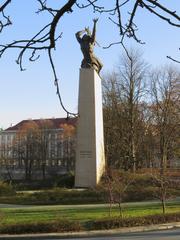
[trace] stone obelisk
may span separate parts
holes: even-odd
[[[76,33],[77,40],[80,43],[84,58],[82,62],[80,72],[79,87],[79,91],[78,110],[79,114],[77,130],[77,143],[76,154],[75,177],[75,187],[95,187],[98,183],[104,171],[105,167],[104,143],[103,124],[102,97],[102,89],[101,78],[99,77],[99,73],[102,67],[101,61],[95,57],[93,53],[93,49],[95,42],[95,36],[97,19],[94,19],[94,26],[92,36],[88,29],[83,30]],[[80,37],[84,32],[88,32],[82,38]]]
[[[80,71],[79,94],[79,115],[77,131],[77,145],[76,158],[75,181],[75,187],[93,187],[97,185],[104,171],[105,164],[104,149],[103,126],[102,101],[101,80],[100,78],[94,69],[85,69],[81,68]]]

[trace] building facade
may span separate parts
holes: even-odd
[[[75,158],[76,119],[56,118],[51,119],[46,119],[24,120],[12,127],[0,132],[0,179],[37,179],[50,177],[56,175],[63,174],[74,170]]]

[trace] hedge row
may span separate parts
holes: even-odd
[[[72,173],[68,173],[68,174],[61,175],[59,176],[55,176],[50,178],[37,180],[24,180],[26,179],[20,180],[12,180],[11,182],[16,191],[35,190],[43,190],[55,187],[59,187],[63,188],[64,187],[69,188],[73,188],[74,186],[74,176]]]
[[[26,223],[6,225],[0,225],[0,234],[12,234],[35,233],[41,233],[64,232],[78,232],[84,230],[100,230],[117,228],[126,227],[130,227],[150,225],[171,222],[176,222],[180,221],[180,213],[176,213],[178,214],[155,215],[143,217],[127,218],[122,219],[114,218],[108,218],[94,221],[90,221],[85,223],[81,223],[77,221],[71,221],[62,219],[58,221],[54,221],[46,223],[44,222],[30,223]]]
[[[177,214],[172,214],[160,215],[162,214],[157,215],[153,215],[141,217],[126,218],[122,219],[116,218],[108,218],[97,220],[90,224],[91,228],[91,229],[95,230],[112,229],[114,228],[129,227],[143,226],[150,225],[159,224],[171,222],[180,222],[180,213],[175,213]]]
[[[63,220],[47,222],[28,223],[22,223],[6,225],[0,225],[0,234],[14,234],[33,233],[42,233],[61,232],[72,232],[74,231],[78,232],[82,230],[82,227],[79,222],[75,221],[71,221],[65,220],[63,218]]]

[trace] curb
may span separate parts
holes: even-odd
[[[88,231],[76,232],[56,233],[51,233],[31,234],[19,234],[15,235],[5,234],[0,234],[0,239],[4,239],[2,240],[9,239],[15,239],[32,238],[37,238],[39,239],[45,237],[51,237],[66,238],[70,238],[72,237],[77,238],[101,236],[115,235],[119,235],[129,233],[134,233],[151,231],[166,230],[180,228],[180,222],[176,222],[172,223],[168,223],[155,225],[146,226],[134,227],[130,228],[126,227],[122,228],[107,230],[100,230]]]

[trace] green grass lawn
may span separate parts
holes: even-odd
[[[96,220],[104,218],[109,216],[109,209],[108,205],[104,205],[103,205],[68,206],[56,205],[58,206],[37,206],[17,208],[4,208],[0,209],[0,223],[4,225],[9,224],[27,223],[42,222],[48,222],[59,219],[76,220],[82,222],[86,222],[92,220]],[[123,204],[123,213],[124,217],[135,217],[151,215],[158,214],[162,214],[161,204],[156,202],[152,203],[135,203]],[[167,202],[167,213],[175,213],[180,212],[180,200],[173,202]],[[119,216],[119,211],[117,206],[113,206],[112,211],[112,216],[114,217]]]

